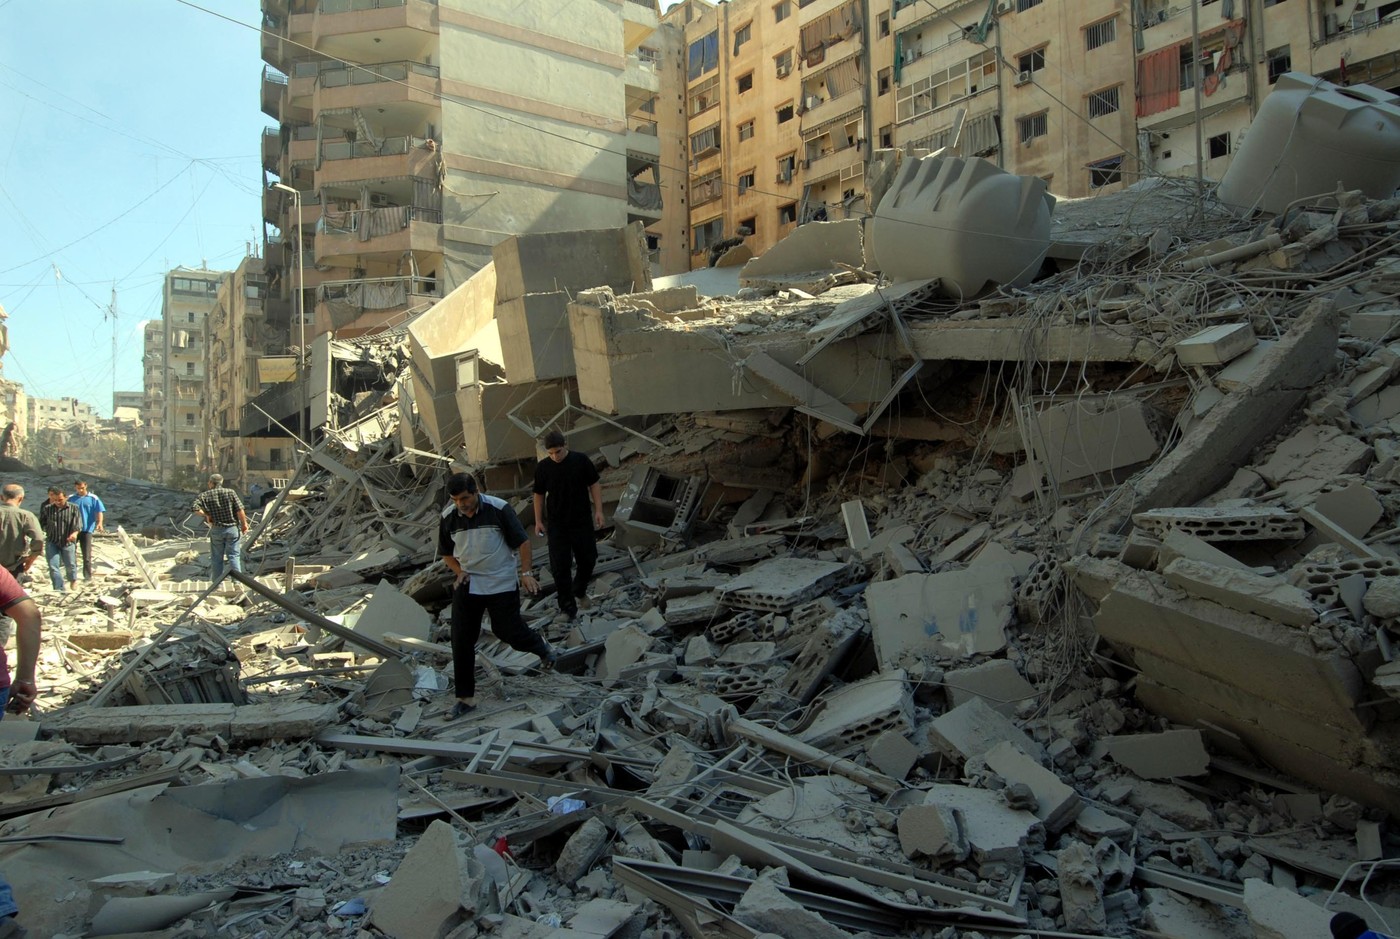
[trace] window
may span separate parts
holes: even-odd
[[[774,57],[775,67],[775,73],[778,78],[783,78],[789,75],[792,71],[793,57],[792,49],[788,49]]]
[[[718,106],[720,97],[717,76],[700,83],[690,90],[688,96],[690,117],[693,117],[711,108]]]
[[[1268,84],[1273,85],[1281,75],[1291,70],[1291,57],[1290,46],[1285,46],[1270,50],[1266,53],[1267,65]]]
[[[718,31],[714,31],[702,38],[691,43],[688,49],[688,80],[693,80],[718,67]]]
[[[186,362],[185,365],[186,374],[192,376],[195,372],[195,363],[191,362]]]
[[[893,138],[892,125],[885,125],[878,130],[879,147],[888,149],[893,147]]]
[[[195,323],[195,315],[193,311],[188,311],[186,314],[186,319],[187,323]]]
[[[1211,137],[1208,140],[1209,159],[1213,159],[1225,156],[1230,153],[1230,136],[1227,132]]]
[[[736,81],[736,87],[737,93],[742,94],[753,89],[753,74],[750,72],[746,74],[739,76]]]
[[[878,34],[881,38],[889,36],[890,32],[890,18],[888,13],[880,13],[878,19]]]
[[[796,166],[796,153],[794,152],[781,157],[777,161],[777,172],[776,181],[779,183],[787,183],[791,182]]]
[[[737,131],[739,141],[743,141],[751,139],[754,135],[755,131],[755,124],[753,120],[748,120],[738,125]]]
[[[791,101],[776,109],[776,120],[779,125],[786,123],[792,120],[794,116],[794,107]]]
[[[269,462],[275,465],[279,465],[283,463],[282,448],[270,448],[269,455]]]
[[[1094,118],[1104,116],[1118,111],[1120,106],[1120,85],[1115,87],[1092,93],[1088,97],[1087,108],[1088,118]]]
[[[737,55],[740,48],[752,38],[752,24],[748,23],[734,31],[734,53]]]
[[[722,240],[722,229],[723,221],[722,217],[717,217],[695,227],[693,234],[693,253],[702,253],[706,251],[712,246]]]
[[[1179,89],[1184,90],[1194,88],[1198,70],[1202,81],[1215,74],[1215,68],[1216,56],[1223,51],[1223,42],[1217,42],[1209,48],[1202,46],[1199,70],[1192,67],[1192,42],[1183,42],[1181,48],[1179,59],[1180,65],[1180,74]]]
[[[1108,159],[1088,164],[1090,190],[1099,189],[1122,181],[1123,156],[1119,155]]]
[[[892,78],[892,68],[884,68],[879,71],[877,76],[878,88],[878,96],[884,96],[890,91]]]
[[[775,23],[780,22],[788,18],[791,12],[791,8],[789,0],[785,0],[773,6],[774,20]]]
[[[752,169],[739,175],[737,181],[737,187],[738,193],[742,195],[748,190],[754,188],[756,184],[756,171]]]
[[[697,178],[690,179],[690,202],[692,206],[702,205],[719,199],[722,195],[723,183],[720,172],[716,171]]]
[[[1017,119],[1017,126],[1018,136],[1022,145],[1027,145],[1036,138],[1048,135],[1048,112],[1041,113]]]
[[[1017,0],[1016,9],[1017,7],[1017,12],[1023,12],[1041,4],[1044,0]]]
[[[1031,73],[1045,69],[1045,47],[1019,55],[1017,60],[1018,64],[1018,71],[1023,74]]]
[[[785,225],[795,223],[797,219],[797,203],[791,202],[779,207],[778,212],[778,217],[779,225]]]
[[[181,450],[184,452],[193,452],[195,448],[194,445],[194,440],[186,439],[181,442]]]
[[[750,217],[740,221],[736,230],[736,234],[745,235],[751,235],[757,232],[757,221],[756,217]]]
[[[719,152],[720,148],[719,127],[715,125],[690,137],[692,159],[697,158]]]
[[[184,416],[185,418],[185,424],[188,426],[193,426],[195,423],[195,414],[187,412]]]
[[[1085,28],[1085,42],[1086,50],[1093,50],[1116,40],[1116,17]]]

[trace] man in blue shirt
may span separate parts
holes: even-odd
[[[547,641],[526,625],[520,611],[520,586],[533,595],[540,590],[531,562],[531,548],[521,522],[503,499],[480,493],[474,478],[467,473],[456,473],[447,480],[447,490],[453,504],[442,510],[439,528],[439,555],[455,576],[451,615],[451,633],[456,701],[451,715],[455,720],[475,708],[475,648],[484,614],[490,613],[492,633],[512,648],[537,654],[545,671],[555,666],[555,655]]]
[[[83,479],[75,482],[75,495],[69,497],[69,503],[78,509],[81,522],[78,543],[82,558],[84,579],[89,581],[93,578],[92,561],[92,538],[94,533],[104,531],[105,506],[100,498],[89,492],[88,484]]]

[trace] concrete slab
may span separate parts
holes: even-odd
[[[1179,557],[1166,566],[1162,574],[1169,583],[1190,595],[1215,602],[1234,610],[1254,614],[1294,626],[1306,626],[1316,621],[1317,612],[1308,593],[1277,576],[1264,576],[1236,568],[1227,568]]]
[[[963,832],[974,860],[984,865],[1003,864],[1018,870],[1024,862],[1025,853],[1043,846],[1045,839],[1045,828],[1033,812],[1009,808],[999,794],[993,791],[958,785],[936,784],[927,789],[924,796],[926,804],[937,805],[957,812],[961,815]]]
[[[1267,360],[1270,352],[1276,344],[1276,340],[1260,339],[1247,351],[1212,376],[1216,386],[1228,393],[1236,390],[1247,383]]]
[[[1253,468],[1274,487],[1287,481],[1305,478],[1329,482],[1341,476],[1362,472],[1373,461],[1374,453],[1368,444],[1329,425],[1307,424],[1278,445],[1269,459]]]
[[[799,226],[761,255],[745,264],[740,273],[740,286],[752,286],[772,283],[792,276],[836,270],[841,263],[863,269],[866,263],[863,245],[863,224],[858,218],[831,222],[812,222]]]
[[[1002,742],[988,751],[984,756],[987,766],[1010,784],[1023,783],[1035,793],[1038,804],[1035,814],[1051,832],[1057,832],[1071,823],[1083,807],[1083,802],[1073,788],[1065,784],[1054,774],[1009,742]]]
[[[1257,342],[1251,325],[1247,322],[1219,324],[1205,329],[1175,344],[1175,352],[1179,363],[1183,366],[1215,366],[1225,364],[1248,352]]]
[[[889,732],[908,735],[913,729],[913,702],[906,675],[901,669],[877,674],[872,677],[841,689],[827,698],[826,705],[805,728],[795,735],[804,743],[838,754],[845,754]]]
[[[1359,482],[1355,482],[1345,487],[1322,493],[1315,499],[1313,508],[1340,528],[1356,538],[1363,538],[1381,518],[1384,512],[1381,502],[1369,487]]]
[[[1109,397],[1069,402],[1052,407],[1038,414],[1031,428],[1031,459],[1036,461],[1047,475],[1061,483],[1145,462],[1157,453],[1159,445],[1146,419],[1146,409],[1141,401],[1130,397]]]
[[[354,628],[355,632],[381,641],[386,631],[426,641],[430,638],[432,627],[432,617],[420,604],[401,593],[386,580],[381,580],[374,590],[369,602],[356,621]]]
[[[1179,529],[1171,528],[1164,533],[1159,543],[1156,568],[1160,569],[1181,558],[1210,564],[1222,568],[1253,571],[1251,567],[1222,550],[1215,547],[1208,542]]]
[[[1036,697],[1036,688],[1023,678],[1014,663],[1000,658],[970,668],[953,670],[944,674],[944,686],[951,705],[955,708],[973,699],[979,699],[1008,718],[1013,716],[1020,704]]]
[[[609,634],[604,641],[604,656],[599,665],[603,678],[611,680],[619,677],[624,669],[640,660],[644,654],[650,650],[655,641],[654,637],[634,625],[627,625]]]
[[[1201,775],[1207,772],[1209,760],[1200,732],[1192,729],[1179,729],[1159,733],[1110,736],[1104,741],[1110,757],[1142,779],[1161,779]]]
[[[1311,902],[1295,892],[1277,887],[1257,879],[1247,879],[1244,885],[1243,904],[1257,939],[1310,939],[1331,935],[1329,926],[1333,913]]]
[[[508,381],[513,384],[526,384],[573,376],[575,369],[567,309],[569,293],[562,291],[524,295],[510,300],[496,302],[496,310],[502,359]]]
[[[936,864],[948,864],[960,862],[968,856],[970,849],[962,828],[959,810],[931,803],[909,807],[900,812],[896,828],[902,850],[906,858],[928,857]]]
[[[384,889],[373,898],[368,921],[388,935],[404,939],[435,939],[446,934],[463,919],[462,902],[467,879],[465,860],[456,843],[456,837],[450,825],[436,819],[406,854]]]
[[[643,253],[641,240],[631,227],[610,229],[559,231],[511,236],[496,244],[491,251],[496,272],[496,302],[508,301],[530,294],[581,290],[606,286],[621,294],[650,290],[651,286],[648,261]]]
[[[868,759],[885,775],[897,780],[904,780],[920,756],[920,751],[903,734],[892,731],[888,731],[875,738],[866,748]]]
[[[1006,717],[979,698],[973,698],[935,719],[928,727],[929,744],[952,760],[965,761],[982,756],[1000,743],[1007,742],[1039,761],[1047,757],[1044,748],[1023,732]]]

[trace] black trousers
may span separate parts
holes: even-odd
[[[453,655],[455,693],[460,699],[475,695],[475,650],[481,629],[483,614],[490,614],[492,632],[499,639],[518,651],[532,652],[544,658],[550,653],[550,646],[540,635],[526,625],[520,611],[520,596],[518,590],[492,594],[472,594],[469,590],[469,581],[465,581],[454,589],[451,618],[451,643]]]
[[[84,579],[91,580],[93,575],[92,564],[92,546],[93,532],[80,531],[78,537],[78,547],[81,553]]]
[[[548,529],[548,548],[550,568],[556,589],[559,606],[562,612],[572,615],[577,612],[577,599],[584,596],[598,557],[596,534],[592,528],[559,530],[552,527]],[[571,572],[575,564],[577,569]]]

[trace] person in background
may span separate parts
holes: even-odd
[[[23,577],[27,578],[27,573],[43,552],[44,534],[37,517],[21,506],[26,493],[21,485],[10,483],[0,488],[0,564],[18,580]]]
[[[15,713],[22,713],[32,705],[38,693],[36,682],[37,659],[41,641],[41,616],[38,607],[8,571],[0,567],[0,613],[13,619],[17,627],[16,636],[17,661],[12,681],[4,647],[0,645],[0,702],[0,720],[7,709]],[[19,911],[9,881],[0,872],[0,939],[18,939],[28,933],[15,921]]]
[[[1330,920],[1329,928],[1333,939],[1390,939],[1384,934],[1378,933],[1370,929],[1366,921],[1355,914],[1348,912],[1339,912]]]
[[[547,535],[550,567],[561,613],[570,620],[576,616],[581,602],[587,607],[587,587],[598,558],[596,530],[604,524],[600,478],[592,461],[582,454],[570,451],[562,432],[552,429],[542,440],[547,456],[537,463],[533,491],[534,526],[537,535]]]
[[[88,484],[83,479],[75,482],[75,494],[67,500],[78,509],[81,522],[81,528],[77,543],[81,553],[84,579],[89,581],[93,578],[92,559],[92,538],[94,533],[104,531],[105,506],[100,498],[89,492]]]
[[[77,509],[68,503],[66,495],[60,488],[50,486],[48,490],[48,502],[41,507],[39,519],[45,534],[45,555],[50,570],[51,582],[56,591],[67,592],[64,583],[64,575],[66,571],[68,587],[75,587],[77,579],[76,562],[76,543],[81,527],[80,517]]]
[[[215,473],[208,477],[207,490],[197,497],[193,506],[194,511],[203,516],[209,528],[211,552],[211,579],[216,583],[223,577],[226,559],[230,570],[242,572],[241,551],[241,538],[249,526],[243,504],[234,490],[224,486],[223,475]]]

